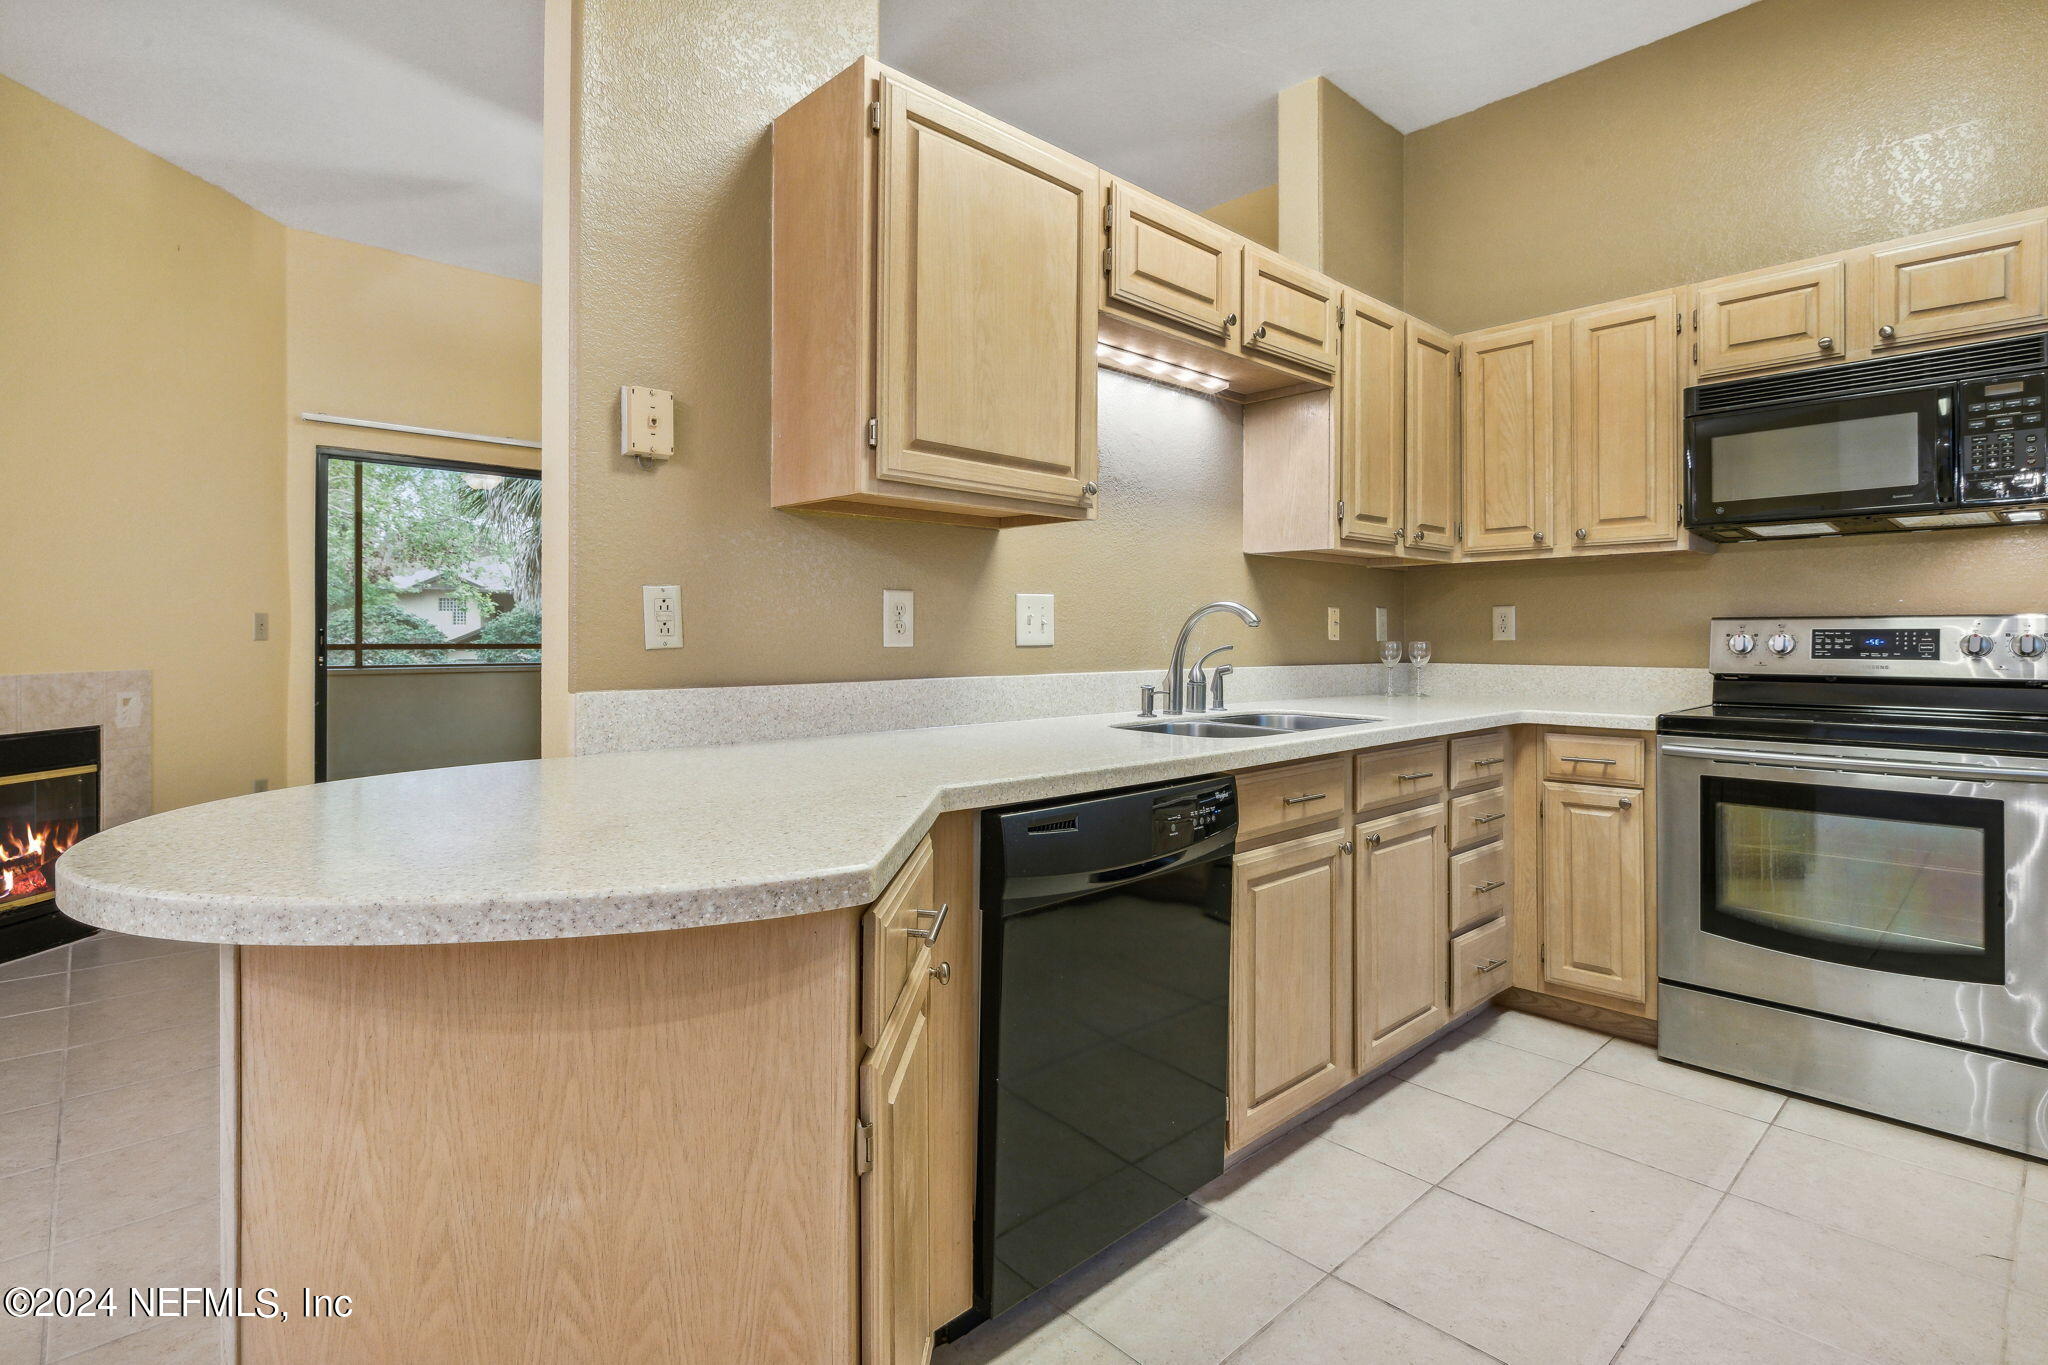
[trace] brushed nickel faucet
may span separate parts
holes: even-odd
[[[1197,608],[1186,619],[1177,637],[1172,654],[1167,679],[1167,694],[1164,715],[1180,715],[1186,710],[1187,690],[1190,681],[1185,666],[1185,657],[1188,641],[1197,623],[1204,617],[1217,612],[1232,612],[1252,628],[1260,626],[1260,618],[1253,611],[1239,603],[1231,601],[1216,601]],[[1197,690],[1194,709],[1201,710],[1207,700],[1203,691]]]

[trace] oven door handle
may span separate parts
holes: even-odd
[[[1660,754],[1822,771],[1837,771],[1909,777],[1949,778],[1987,782],[2048,783],[2048,770],[1999,768],[1956,762],[1934,762],[1905,759],[1879,760],[1842,756],[1789,755],[1765,750],[1747,750],[1716,748],[1667,742],[1660,746]]]

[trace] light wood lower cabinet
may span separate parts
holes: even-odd
[[[1355,1033],[1358,1071],[1366,1071],[1431,1035],[1448,1020],[1446,961],[1447,938],[1445,812],[1442,804],[1357,824],[1353,836],[1357,852],[1355,911],[1357,1013]]]
[[[1239,1148],[1340,1089],[1352,1076],[1351,1032],[1352,982],[1351,844],[1343,831],[1329,831],[1237,856],[1235,863],[1231,949],[1229,1097],[1229,1144]]]
[[[1450,944],[1450,1011],[1453,1016],[1460,1015],[1509,988],[1511,959],[1510,924],[1506,918],[1498,918],[1456,936]]]
[[[1651,909],[1646,878],[1648,823],[1644,817],[1644,795],[1636,790],[1546,781],[1541,795],[1543,931],[1541,965],[1544,982],[1639,1005],[1648,1002],[1652,976],[1648,925]]]
[[[857,1087],[868,1162],[861,1184],[861,1330],[864,1365],[921,1365],[932,1357],[934,1327],[931,1154],[935,1115],[930,1018],[930,950],[926,947],[914,958],[912,984],[860,1069]]]

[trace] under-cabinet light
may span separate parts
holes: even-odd
[[[1098,362],[1126,372],[1141,374],[1181,386],[1211,393],[1221,392],[1229,388],[1230,381],[1222,377],[1206,373],[1172,362],[1098,341],[1095,351]]]
[[[2024,510],[2004,513],[2005,520],[2009,522],[2032,522],[2041,521],[2048,514],[2040,510]]]

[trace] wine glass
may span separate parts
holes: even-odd
[[[1410,641],[1408,647],[1410,660],[1414,666],[1415,694],[1418,697],[1426,696],[1425,669],[1431,658],[1432,651],[1430,642],[1423,640]]]
[[[1402,645],[1400,641],[1388,640],[1380,643],[1379,654],[1383,669],[1382,677],[1385,697],[1392,698],[1396,692],[1394,667],[1400,660],[1402,652]]]

